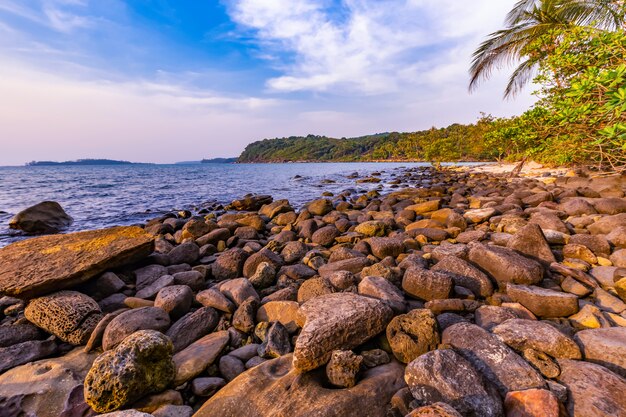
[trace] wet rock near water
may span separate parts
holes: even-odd
[[[171,213],[149,221],[145,227],[125,227],[36,238],[0,248],[0,409],[8,416],[89,416],[106,412],[121,416],[342,416],[402,417],[409,416],[601,416],[626,414],[624,391],[626,359],[626,240],[625,177],[591,178],[574,177],[518,178],[420,167],[393,172],[388,185],[397,191],[382,195],[384,175],[352,179],[381,182],[378,192],[353,189],[325,194],[300,208],[268,196],[250,194],[223,209]]]

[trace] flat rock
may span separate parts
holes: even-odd
[[[333,350],[342,350],[351,349],[361,344],[385,330],[386,326],[393,316],[393,310],[381,301],[350,293],[336,293],[318,297],[308,301],[300,307],[299,318],[304,323],[303,328],[296,342],[293,358],[295,371],[305,372],[319,367],[327,363]]]
[[[468,259],[473,263],[489,274],[497,281],[500,286],[504,286],[506,283],[525,284],[532,284],[540,282],[543,278],[543,267],[537,262],[523,256],[511,249],[494,246],[489,246],[474,242],[469,244],[470,248]]]
[[[0,293],[25,298],[30,298],[67,288],[86,281],[108,270],[136,262],[146,257],[152,252],[154,245],[154,237],[138,227],[116,227],[105,229],[60,235],[50,235],[17,242],[0,249],[0,263],[3,267],[0,271]]]
[[[522,391],[512,391],[507,393],[504,403],[507,417],[559,417],[559,403],[555,395],[551,391],[542,389],[531,389]]]
[[[442,335],[442,343],[450,345],[462,356],[467,360],[492,383],[496,386],[503,396],[510,391],[516,391],[533,388],[545,388],[545,381],[534,368],[496,337],[480,327],[470,323],[457,323],[445,329]]]
[[[422,300],[427,301],[438,299],[447,299],[452,291],[453,281],[451,277],[448,273],[444,272],[433,271],[426,269],[415,267],[406,270],[402,281],[402,287],[405,292],[411,296]]]
[[[174,352],[178,352],[197,340],[215,329],[219,321],[219,316],[215,309],[208,307],[201,307],[195,311],[187,314],[174,323],[167,331],[166,334],[171,339],[174,346]]]
[[[103,350],[109,350],[114,348],[128,336],[139,330],[154,330],[162,332],[166,331],[169,327],[171,322],[169,316],[163,309],[156,307],[141,307],[143,308],[132,309],[117,316],[108,324],[103,334],[102,343]]]
[[[284,326],[289,333],[295,333],[299,328],[297,320],[299,305],[296,301],[271,301],[265,304],[264,304],[257,310],[256,317],[256,322],[269,322],[278,321]]]
[[[94,360],[98,355],[94,353],[84,353],[81,348],[76,348],[64,356],[58,358],[46,359],[16,367],[0,375],[0,415],[7,417],[35,416],[40,417],[79,416],[89,416],[89,408],[83,401],[83,381]]]
[[[443,271],[448,272],[456,285],[464,287],[472,291],[476,296],[485,298],[491,296],[494,290],[493,285],[489,277],[483,272],[468,262],[455,256],[445,256],[430,269],[433,271]]]
[[[173,359],[176,370],[176,377],[173,385],[178,386],[191,379],[203,372],[206,368],[212,364],[230,340],[228,331],[220,331],[214,333],[208,334],[174,355]]]
[[[265,362],[243,373],[207,401],[194,417],[257,417],[278,416],[301,417],[386,417],[392,395],[405,386],[403,379],[403,367],[396,362],[376,367],[364,372],[360,381],[353,388],[339,389],[328,388],[323,369],[302,374],[292,368],[292,355],[285,356]]]
[[[574,337],[583,352],[585,360],[591,362],[599,364],[620,375],[626,379],[626,327],[614,327],[610,328],[592,329],[579,331]]]
[[[42,341],[36,340],[34,341],[28,341],[13,345],[9,347],[0,348],[0,373],[20,365],[50,356],[56,352],[57,346],[53,340],[44,340]]]
[[[511,319],[493,328],[492,333],[499,337],[502,341],[512,348],[520,352],[530,348],[547,354],[554,358],[581,359],[581,353],[577,344],[571,339],[549,324],[540,321],[520,319]]]
[[[568,398],[566,404],[566,409],[571,417],[595,417],[622,416],[626,415],[626,380],[602,366],[588,362],[563,359],[558,361],[561,372],[556,381],[568,388]]]
[[[578,298],[576,295],[535,286],[507,284],[507,293],[513,301],[520,303],[534,314],[540,317],[568,317],[578,312]]]
[[[439,402],[447,403],[463,415],[487,417],[500,417],[503,413],[502,404],[497,391],[493,386],[485,384],[481,375],[476,370],[471,363],[451,349],[434,350],[420,356],[406,366],[405,379],[414,398],[421,404],[431,404]]]

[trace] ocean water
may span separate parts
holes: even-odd
[[[118,225],[137,224],[171,211],[188,210],[195,212],[213,203],[226,204],[249,193],[270,194],[276,199],[286,198],[297,208],[304,203],[319,197],[323,191],[339,192],[349,188],[364,191],[387,188],[386,182],[402,172],[402,168],[429,165],[424,163],[290,163],[286,164],[220,164],[152,165],[74,166],[0,167],[0,247],[23,237],[8,229],[8,221],[16,213],[41,201],[49,200],[58,201],[75,220],[69,231],[87,230]],[[362,177],[379,171],[383,180],[380,184],[357,184],[355,179],[346,178],[356,171]]]

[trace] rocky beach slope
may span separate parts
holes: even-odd
[[[201,217],[185,212],[167,214],[140,227],[123,227],[31,238],[0,249],[0,417],[85,417],[99,414],[118,417],[306,417],[353,417],[626,416],[626,176],[513,178],[495,173],[414,168],[405,170],[389,182],[396,190],[386,195],[352,189],[336,195],[327,194],[296,211],[288,201],[253,194]],[[358,181],[381,181],[376,175]]]

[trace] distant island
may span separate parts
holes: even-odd
[[[54,161],[33,161],[26,164],[26,166],[56,166],[97,165],[142,165],[145,163],[135,163],[127,161],[112,160],[106,159],[77,159],[79,160],[71,161],[58,162]]]
[[[229,158],[217,158],[207,159],[203,159],[199,162],[204,163],[234,163],[238,161],[238,157],[231,157]]]

